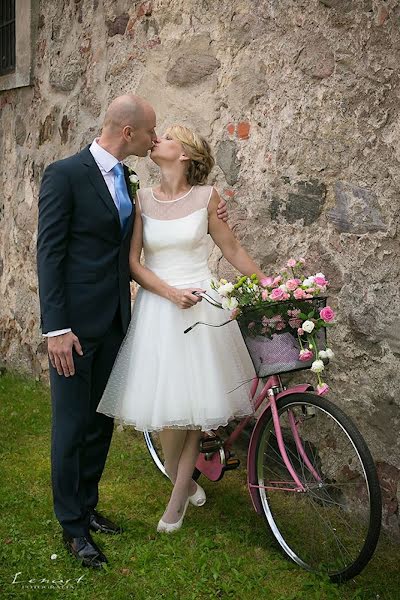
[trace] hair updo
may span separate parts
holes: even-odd
[[[186,127],[179,125],[172,125],[167,129],[166,133],[182,144],[185,153],[190,159],[188,169],[186,174],[189,185],[204,185],[207,181],[208,176],[214,166],[215,162],[210,145],[205,138]]]

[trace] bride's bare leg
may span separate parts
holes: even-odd
[[[191,493],[192,477],[193,472],[199,453],[199,442],[201,435],[201,431],[195,430],[190,430],[186,432],[186,438],[180,456],[177,468],[175,484],[167,507],[162,519],[165,523],[175,523],[180,519],[187,499]]]
[[[163,449],[164,459],[164,465],[171,482],[175,484],[179,462],[188,432],[188,430],[166,429],[159,432],[160,441]],[[194,481],[190,481],[190,485],[189,494],[191,495],[196,492],[196,485]]]

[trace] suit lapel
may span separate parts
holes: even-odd
[[[86,164],[88,176],[93,186],[107,208],[108,208],[115,218],[120,228],[120,224],[119,213],[99,168],[98,167],[92,155],[89,150],[89,146],[81,152],[83,163]]]

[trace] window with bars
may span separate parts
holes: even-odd
[[[15,0],[0,0],[0,76],[3,75],[14,72],[16,65],[16,47],[15,24]]]

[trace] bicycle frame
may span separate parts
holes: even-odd
[[[268,490],[284,490],[298,493],[306,491],[287,455],[280,425],[276,402],[281,398],[296,393],[303,393],[313,388],[310,384],[300,384],[284,391],[279,376],[273,375],[268,379],[255,399],[256,394],[260,381],[257,377],[253,380],[250,393],[251,397],[254,401],[254,410],[257,411],[268,395],[268,401],[259,416],[252,432],[247,455],[248,479],[248,487],[254,508],[258,513],[262,513],[262,509],[257,491],[262,487]],[[256,448],[258,437],[270,410],[272,414],[274,427],[280,453],[283,461],[293,480],[285,482],[286,487],[282,487],[282,481],[279,485],[261,486],[257,480],[256,467]],[[214,481],[219,479],[224,469],[224,456],[232,447],[252,417],[250,416],[243,419],[224,442],[222,452],[216,452],[208,461],[204,455],[199,456],[196,466],[207,478]],[[311,464],[302,444],[293,415],[289,411],[289,422],[297,449],[305,464],[317,481],[322,480]]]
[[[250,439],[247,458],[248,476],[248,487],[254,508],[257,512],[262,513],[259,497],[256,490],[262,488],[268,490],[277,490],[293,492],[304,492],[305,488],[297,474],[287,454],[284,442],[277,409],[277,401],[282,397],[297,393],[303,393],[314,388],[309,384],[300,384],[284,391],[279,375],[272,375],[267,380],[259,394],[254,400],[260,381],[258,377],[253,378],[250,394],[253,401],[254,411],[258,410],[268,395],[269,400],[258,418]],[[271,411],[279,450],[283,462],[293,480],[284,482],[270,482],[277,485],[263,486],[257,481],[256,464],[256,449],[257,441],[269,411]],[[208,458],[201,453],[195,467],[212,481],[219,480],[223,473],[225,465],[225,457],[252,417],[250,416],[243,419],[225,441],[222,449]],[[297,449],[306,466],[317,482],[321,482],[321,478],[310,462],[302,443],[293,414],[289,410],[289,423]],[[194,294],[200,296],[213,305],[222,309],[222,305],[206,293],[194,292]],[[198,322],[185,330],[185,334],[199,324],[210,325],[202,322]],[[230,321],[226,321],[217,326],[225,325]],[[282,483],[286,484],[287,487],[282,487]]]

